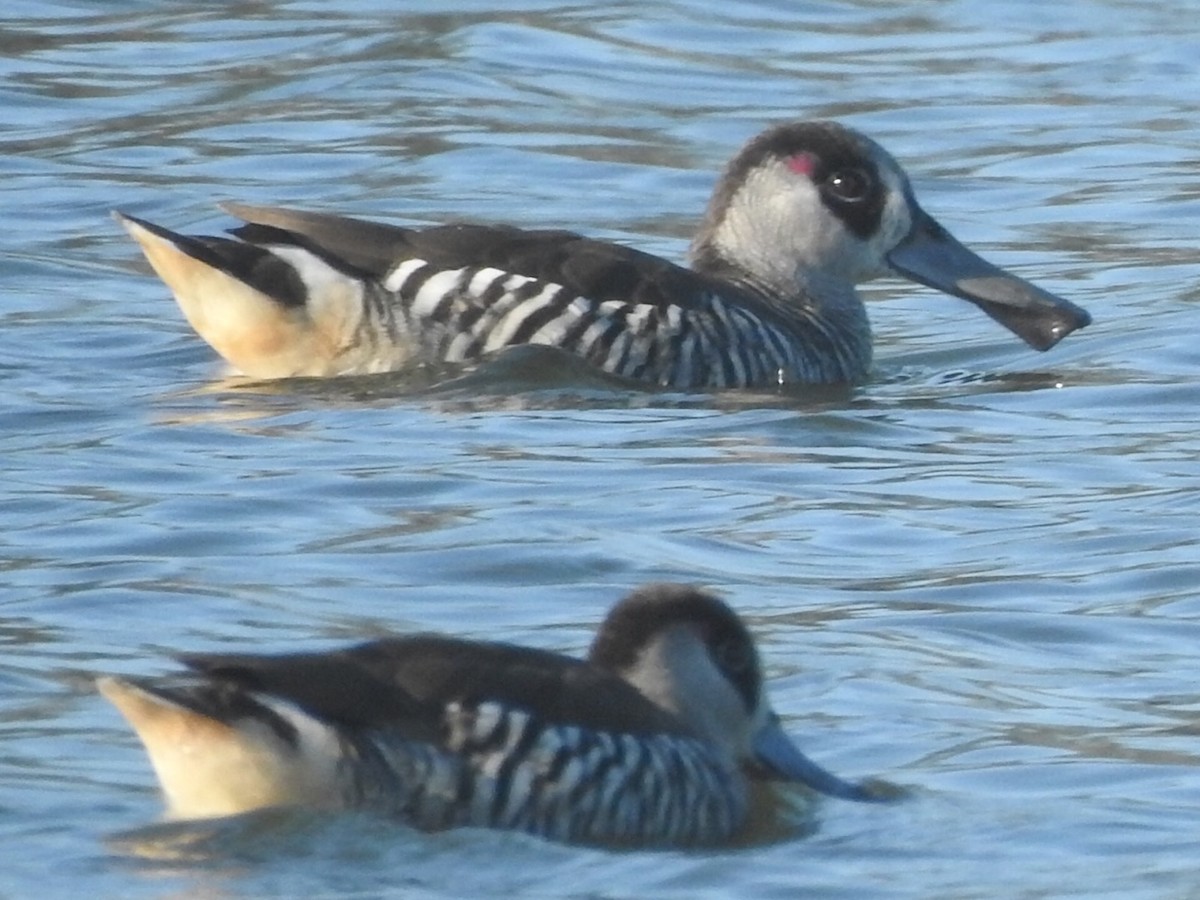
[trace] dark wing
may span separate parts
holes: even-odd
[[[714,290],[714,284],[703,275],[643,251],[561,230],[527,230],[501,225],[459,224],[412,229],[327,214],[227,203],[222,208],[249,223],[230,232],[250,243],[284,242],[304,247],[338,268],[349,268],[379,280],[399,261],[409,258],[421,258],[439,268],[488,267],[562,285],[571,292],[597,302],[616,301],[653,304],[684,303]]]
[[[504,644],[468,641],[436,636],[415,635],[376,641],[329,653],[272,655],[200,654],[179,657],[186,666],[215,680],[285,698],[321,718],[355,730],[386,726],[402,728],[415,738],[437,741],[446,704],[458,701],[468,705],[490,701],[525,710],[546,721],[619,732],[686,732],[677,719],[653,704],[625,681],[583,662],[556,654]]]

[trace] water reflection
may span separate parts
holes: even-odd
[[[671,2],[603,7],[269,3],[80,6],[16,3],[0,14],[5,304],[0,332],[4,643],[0,798],[7,892],[120,896],[563,895],[949,895],[994,891],[998,851],[1010,894],[1195,894],[1196,696],[1188,683],[1197,643],[1196,208],[1196,17],[1181,3],[1092,0],[1015,16],[1011,5],[834,3],[765,6]],[[503,358],[470,372],[434,371],[339,385],[227,383],[107,217],[114,206],[215,226],[214,199],[287,203],[419,223],[454,219],[566,225],[679,258],[718,165],[765,121],[843,115],[897,152],[931,208],[968,243],[1095,311],[1098,322],[1046,359],[995,340],[991,324],[882,282],[874,288],[879,367],[871,384],[809,401],[783,394],[666,394],[607,383],[557,360]],[[163,858],[147,860],[103,837],[157,813],[140,753],[85,684],[84,672],[130,670],[165,648],[214,649],[254,642],[281,645],[390,628],[460,628],[577,651],[615,588],[657,578],[699,580],[722,589],[769,632],[778,705],[821,724],[810,752],[922,786],[913,801],[885,811],[823,807],[806,839],[710,856],[602,854],[490,834],[416,835],[355,818],[151,827]]]

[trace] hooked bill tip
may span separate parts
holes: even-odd
[[[1078,306],[988,262],[962,244],[927,214],[923,214],[903,241],[887,253],[887,261],[897,273],[918,282],[971,302],[1035,349],[1048,350],[1073,331],[1090,324],[1091,316]]]

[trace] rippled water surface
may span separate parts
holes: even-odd
[[[4,896],[590,896],[1188,897],[1199,893],[1198,835],[1200,402],[1200,22],[1187,0],[1069,0],[1063,3],[912,2],[515,4],[338,2],[14,2],[0,12],[0,286],[0,506],[0,837]],[[890,281],[870,286],[878,362],[873,380],[852,390],[797,395],[641,392],[520,353],[472,371],[260,386],[228,380],[108,213],[115,206],[174,227],[226,228],[215,200],[284,203],[420,223],[455,218],[569,226],[680,259],[720,164],[767,122],[834,116],[870,132],[906,164],[926,207],[983,254],[1092,310],[1096,323],[1041,356],[962,302]],[[776,704],[810,755],[847,776],[875,774],[912,788],[910,800],[890,808],[824,802],[814,835],[765,847],[704,854],[594,852],[485,832],[421,835],[367,818],[274,817],[210,826],[163,827],[152,774],[133,736],[90,686],[95,672],[159,672],[169,651],[324,645],[396,629],[441,629],[579,652],[609,604],[631,586],[652,579],[693,580],[719,589],[749,618],[764,644]]]

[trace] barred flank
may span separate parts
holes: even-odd
[[[456,825],[514,829],[566,842],[696,845],[726,841],[744,821],[748,803],[740,772],[705,743],[690,738],[665,734],[640,735],[599,732],[576,726],[547,725],[523,712],[487,702],[476,707],[452,705],[446,715],[447,738],[444,750],[428,744],[394,740],[377,732],[365,744],[352,786],[354,805],[367,805],[399,814],[420,828],[437,829]]]
[[[409,259],[396,266],[369,294],[363,328],[376,328],[377,338],[416,345],[426,359],[466,363],[505,347],[529,343],[559,347],[612,374],[652,381],[667,387],[740,387],[793,381],[834,382],[854,378],[862,364],[853,348],[826,323],[798,308],[790,310],[791,325],[713,293],[691,298],[687,304],[657,305],[608,300],[599,302],[574,294],[563,286],[487,266],[439,270],[423,260]]]

